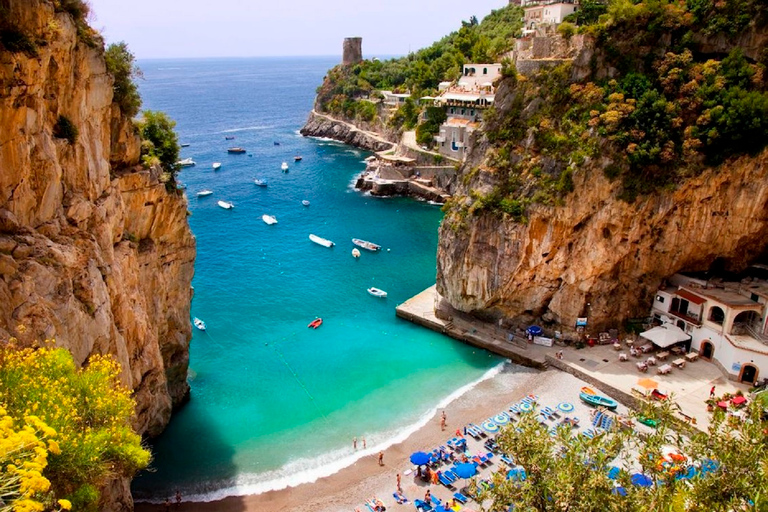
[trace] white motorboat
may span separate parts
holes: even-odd
[[[190,157],[190,158],[183,159],[178,161],[177,164],[181,167],[188,167],[195,166],[196,162]]]
[[[352,238],[352,242],[359,247],[372,251],[379,251],[381,248],[381,246],[377,244],[356,238]]]
[[[331,241],[320,237],[313,234],[309,234],[309,239],[313,242],[322,246],[329,248],[333,247],[335,244]]]
[[[265,179],[260,179],[256,178],[255,180],[254,178],[254,183],[258,186],[262,187],[266,187],[268,184],[267,180]]]
[[[386,298],[388,293],[380,289],[373,287],[371,287],[367,289],[367,292],[373,296],[381,298]]]
[[[361,254],[359,250],[357,248],[353,248],[352,252],[352,256],[355,258],[360,258]]]
[[[287,172],[289,168],[287,162],[283,162],[281,166],[281,168],[283,172]]]
[[[224,209],[230,209],[234,208],[234,204],[233,203],[221,200],[220,200],[217,202],[218,206],[219,206]]]
[[[302,200],[302,205],[306,206],[310,206],[310,202],[307,200]]]
[[[271,225],[275,224],[278,222],[275,216],[264,214],[262,217],[262,219],[266,224]]]
[[[195,194],[199,197],[203,197],[212,195],[213,193],[213,191],[208,189],[205,189],[200,191]]]
[[[212,165],[213,170],[217,170],[220,169],[222,164],[219,162],[214,162]]]
[[[196,328],[202,331],[206,331],[206,325],[204,321],[196,317],[193,319],[193,323]]]

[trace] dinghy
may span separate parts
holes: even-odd
[[[217,202],[218,206],[219,206],[224,209],[230,209],[234,208],[234,204],[230,202],[220,200]]]
[[[308,324],[309,329],[310,328],[317,329],[323,322],[322,318],[318,318],[320,317],[317,318]]]
[[[361,254],[359,250],[357,248],[353,248],[352,252],[352,256],[355,258],[360,258]]]
[[[329,248],[333,247],[335,244],[331,241],[320,237],[313,234],[309,234],[309,239],[313,242],[322,246]]]
[[[380,289],[373,287],[371,287],[367,289],[367,292],[373,296],[381,298],[386,298],[388,293]]]
[[[275,216],[265,214],[265,215],[262,216],[262,219],[266,224],[271,225],[277,224],[277,220]]]
[[[378,251],[381,249],[380,245],[367,241],[355,238],[352,239],[353,244],[370,251]]]
[[[193,319],[193,323],[196,328],[202,331],[206,331],[206,325],[204,321],[196,317]]]
[[[268,183],[266,179],[260,179],[256,178],[258,179],[254,179],[254,183],[258,186],[263,187],[267,187]]]
[[[222,164],[219,162],[214,162],[212,165],[213,170],[215,171],[220,169]]]
[[[302,205],[306,206],[310,206],[310,202],[307,200],[302,200]]]
[[[208,189],[205,189],[198,192],[197,191],[197,196],[199,197],[203,197],[208,196],[213,194],[213,191]]]

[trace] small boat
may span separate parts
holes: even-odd
[[[205,189],[200,191],[195,194],[199,197],[205,197],[213,194],[213,191],[208,189]]]
[[[371,287],[367,289],[367,292],[373,296],[381,298],[386,298],[388,293],[380,289],[373,287]]]
[[[231,154],[242,154],[246,153],[246,150],[244,148],[238,147],[230,147],[232,148],[228,148],[227,152]]]
[[[355,238],[352,239],[353,244],[370,251],[379,251],[381,248],[381,246],[377,244],[363,240]]]
[[[276,141],[274,142],[273,143],[274,146],[279,146],[280,144],[280,143]]]
[[[222,164],[218,162],[214,162],[212,165],[213,170],[217,170],[220,169]]]
[[[235,138],[235,136],[225,136],[225,140],[234,140]]]
[[[193,319],[193,323],[196,328],[202,331],[206,331],[206,325],[204,321],[196,317]]]
[[[264,214],[262,217],[262,219],[265,223],[269,225],[273,225],[277,223],[278,222],[275,216]]]
[[[283,162],[281,166],[281,168],[283,172],[287,172],[289,167],[287,166],[289,165],[285,162]]]
[[[302,200],[302,205],[306,206],[310,206],[310,202],[307,200]]]
[[[267,187],[268,183],[269,182],[265,179],[260,179],[256,178],[255,180],[254,178],[254,183],[258,186],[263,187]]]
[[[592,395],[596,395],[597,394],[594,390],[586,386],[581,388],[581,393]]]
[[[658,421],[653,418],[649,418],[641,415],[637,418],[638,422],[639,422],[648,426],[655,428],[658,426]]]
[[[317,329],[323,322],[322,318],[317,317],[316,319],[315,319],[311,322],[308,325],[309,328]]]
[[[611,410],[615,410],[618,406],[618,402],[610,398],[595,394],[591,394],[583,392],[579,395],[581,400],[590,405],[597,407],[604,407]]]
[[[234,204],[233,203],[221,200],[220,200],[217,202],[218,206],[219,206],[224,209],[230,209],[234,208]]]
[[[301,161],[303,157],[298,155],[294,157],[294,161],[297,162]]]
[[[361,254],[359,250],[357,248],[353,248],[352,252],[352,256],[355,258],[360,258]]]
[[[320,237],[310,233],[309,238],[310,240],[315,243],[323,246],[329,248],[333,247],[335,244],[331,241]]]
[[[179,147],[186,148],[184,147],[188,147],[191,145],[188,143],[184,143]]]
[[[176,163],[181,167],[191,167],[196,165],[196,162],[191,158],[188,158],[180,160]]]

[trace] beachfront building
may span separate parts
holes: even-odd
[[[464,64],[462,71],[462,75],[459,80],[442,89],[440,94],[434,99],[435,105],[444,107],[448,119],[441,125],[439,133],[435,138],[439,152],[451,158],[459,160],[464,158],[471,147],[472,135],[480,126],[483,111],[493,104],[495,96],[494,82],[501,77],[501,64]]]
[[[398,108],[404,104],[406,100],[412,96],[408,93],[394,93],[391,91],[382,90],[381,93],[383,97],[383,103],[387,106],[393,108]]]
[[[524,28],[527,30],[533,30],[543,24],[552,24],[557,25],[563,22],[566,17],[578,10],[578,0],[561,0],[529,1],[524,0],[522,4],[524,9]]]
[[[674,325],[689,335],[690,339],[686,344],[702,358],[714,362],[732,379],[740,382],[753,383],[768,377],[768,279],[768,266],[754,266],[749,276],[737,282],[708,279],[677,273],[670,279],[669,284],[658,290],[652,308],[652,316],[660,323]]]

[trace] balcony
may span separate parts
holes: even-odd
[[[768,345],[768,334],[760,331],[761,327],[757,324],[738,323],[734,323],[732,328],[731,333],[735,335],[743,335],[750,336],[764,344]]]
[[[668,310],[668,314],[676,318],[682,319],[686,322],[699,327],[701,326],[701,320],[699,316],[690,314],[689,313],[683,314],[677,311],[671,311],[673,310],[669,311]]]

